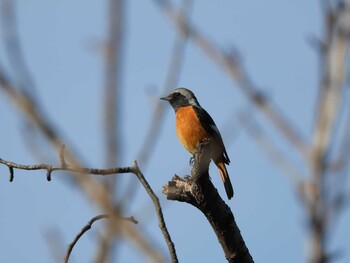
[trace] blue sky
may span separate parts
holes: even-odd
[[[106,7],[104,1],[79,0],[73,1],[35,0],[29,1],[17,0],[19,31],[26,61],[35,81],[40,101],[49,118],[89,165],[95,167],[103,167],[103,123],[101,119],[103,112],[103,60],[100,49],[105,37],[106,27]],[[244,111],[249,104],[234,82],[190,41],[186,50],[185,62],[178,85],[192,89],[201,104],[211,115],[222,133],[231,161],[229,171],[235,190],[235,197],[228,203],[235,215],[237,223],[256,262],[305,262],[307,228],[304,210],[284,176],[239,125],[233,112]],[[225,0],[215,1],[201,0],[194,3],[191,19],[200,30],[224,50],[237,49],[254,83],[265,92],[306,138],[310,141],[318,84],[318,54],[307,40],[311,36],[322,37],[322,21],[319,1],[257,1]],[[69,180],[69,175],[61,173],[54,174],[52,182],[47,183],[44,172],[16,171],[14,183],[8,183],[6,167],[0,165],[0,228],[1,262],[53,262],[52,248],[61,251],[58,245],[44,237],[59,232],[62,250],[89,219],[99,213]],[[148,129],[154,106],[162,89],[176,32],[174,26],[153,2],[130,0],[126,6],[126,28],[123,57],[124,63],[122,83],[123,92],[122,155],[121,165],[128,166],[136,158]],[[181,262],[225,262],[221,248],[210,226],[202,214],[188,205],[167,200],[161,192],[162,186],[175,174],[184,175],[190,173],[189,154],[180,146],[175,133],[173,112],[169,105],[158,141],[148,166],[142,171],[161,200],[167,225],[176,247]],[[17,111],[4,95],[0,92],[0,117],[2,125],[0,131],[0,158],[26,164],[38,162],[26,145],[26,129]],[[143,189],[139,188],[134,204],[125,211],[140,221],[139,227],[151,237],[152,241],[166,252],[166,247],[159,229],[151,202]],[[350,262],[348,238],[350,232],[349,221],[350,215],[348,210],[338,222],[330,247],[343,249],[344,255],[338,262]],[[99,224],[80,240],[73,253],[73,262],[89,262],[93,260]],[[251,109],[250,114],[254,115],[296,166],[305,171],[303,162],[293,148],[271,127],[257,110]],[[131,245],[124,241],[119,250],[117,258],[122,262],[142,262],[142,255],[135,253]],[[224,190],[216,169],[211,167],[210,172],[214,184],[225,199]],[[11,72],[2,41],[0,43],[0,61]],[[58,162],[56,153],[45,148],[44,154],[50,162]],[[130,175],[122,175],[124,184]]]

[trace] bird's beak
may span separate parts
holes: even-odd
[[[159,98],[162,100],[170,101],[169,100],[171,99],[170,95],[168,96]]]

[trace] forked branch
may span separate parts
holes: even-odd
[[[178,261],[174,244],[171,239],[170,235],[167,229],[158,197],[157,197],[141,171],[138,166],[137,162],[135,160],[133,166],[127,167],[116,167],[108,169],[104,169],[88,168],[72,166],[65,162],[63,148],[60,153],[60,157],[61,165],[36,164],[38,165],[24,165],[4,160],[0,158],[0,162],[8,167],[10,172],[10,181],[13,181],[14,173],[14,169],[27,170],[46,170],[47,178],[49,182],[51,179],[51,173],[54,171],[65,171],[83,174],[101,175],[105,176],[109,175],[125,173],[132,173],[137,176],[138,179],[145,189],[150,197],[154,205],[157,214],[159,226],[160,230],[161,230],[165,240],[173,263],[179,262]]]
[[[167,197],[167,199],[188,203],[196,207],[204,214],[214,230],[224,251],[226,259],[230,262],[249,263],[254,262],[244,241],[240,231],[235,221],[234,215],[229,207],[222,199],[213,185],[209,177],[208,171],[210,160],[209,152],[210,148],[210,142],[206,142],[198,145],[193,168],[190,177],[181,178],[175,175],[169,183],[163,187],[163,192]]]

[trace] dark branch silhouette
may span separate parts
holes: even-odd
[[[249,263],[254,262],[244,241],[240,231],[235,221],[233,213],[227,205],[222,199],[213,185],[210,179],[208,172],[210,161],[210,142],[206,142],[198,145],[193,168],[190,177],[181,178],[175,175],[169,183],[163,187],[163,192],[169,200],[174,200],[188,203],[196,207],[204,214],[211,225],[224,251],[226,259],[230,262]]]

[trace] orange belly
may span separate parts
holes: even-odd
[[[198,143],[203,141],[205,139],[209,137],[206,131],[202,126],[192,106],[188,106],[186,107],[180,107],[176,112],[176,129],[177,135],[182,145],[192,154],[194,154]]]

